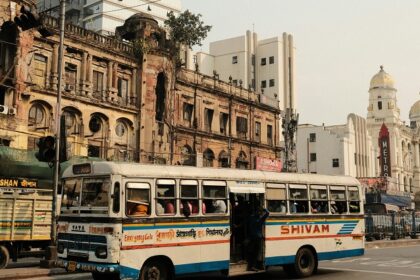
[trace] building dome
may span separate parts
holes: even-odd
[[[409,114],[410,121],[411,120],[416,119],[420,119],[420,100],[418,100],[411,108]]]
[[[151,23],[155,25],[158,25],[158,23],[156,19],[155,19],[149,14],[141,12],[139,12],[129,17],[126,21],[127,22],[135,22],[137,23],[145,21]]]
[[[394,86],[394,81],[392,77],[387,73],[383,70],[383,66],[380,66],[380,71],[372,77],[371,81],[370,82],[370,90],[373,89],[381,88],[384,89],[395,89]]]

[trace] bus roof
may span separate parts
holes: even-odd
[[[312,184],[349,185],[360,185],[359,181],[353,177],[347,176],[340,176],[300,173],[284,173],[237,169],[225,168],[203,168],[182,166],[160,165],[133,163],[99,161],[97,162],[90,162],[93,172],[90,174],[99,175],[121,175],[125,177],[164,178],[173,178],[196,179],[194,178],[217,180],[225,180],[229,177],[229,180],[250,181],[257,181],[295,183],[304,183],[311,182]],[[63,172],[62,178],[74,177],[72,165]]]

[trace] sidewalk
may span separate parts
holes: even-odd
[[[420,245],[420,238],[418,239],[404,238],[406,239],[400,239],[394,240],[386,239],[382,240],[368,241],[365,242],[365,248],[368,249],[388,248],[389,247],[398,247],[411,246]]]
[[[49,276],[58,275],[71,274],[64,269],[58,268],[51,268],[53,269],[41,268],[39,266],[39,259],[32,258],[28,260],[23,259],[16,263],[11,263],[7,269],[0,270],[0,280],[24,279]],[[392,247],[399,247],[420,245],[420,239],[413,239],[408,238],[404,239],[392,240],[387,239],[383,240],[378,240],[369,242],[365,241],[365,246],[366,250],[373,249]],[[80,273],[80,277],[84,276],[89,275],[89,273]]]

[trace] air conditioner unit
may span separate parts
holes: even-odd
[[[9,108],[8,113],[10,115],[16,115],[17,111],[17,109],[15,108]]]
[[[68,84],[65,85],[65,90],[68,91],[74,91],[75,88],[74,85]]]
[[[7,116],[9,108],[8,107],[4,105],[0,105],[0,114],[6,114]]]

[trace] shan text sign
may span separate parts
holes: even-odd
[[[36,188],[37,186],[37,181],[35,180],[20,179],[8,178],[0,178],[0,187],[15,188]]]

